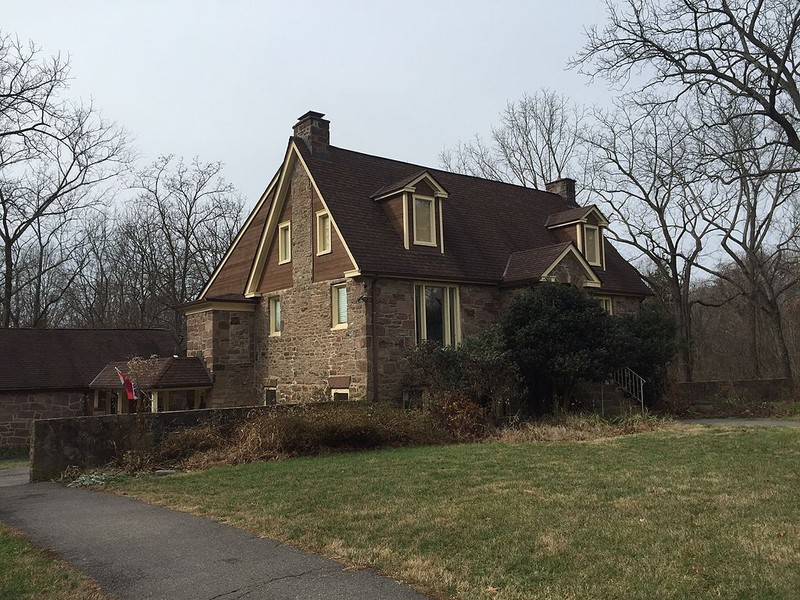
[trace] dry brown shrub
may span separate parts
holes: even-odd
[[[625,418],[608,421],[597,415],[587,414],[565,415],[557,417],[546,417],[537,421],[524,422],[499,429],[488,441],[507,443],[523,443],[545,441],[583,441],[613,437],[662,429],[673,425],[673,421],[648,415],[632,415]]]

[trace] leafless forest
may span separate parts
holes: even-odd
[[[800,361],[800,7],[795,0],[626,0],[608,3],[607,21],[586,33],[569,65],[600,85],[610,85],[615,92],[613,106],[584,107],[557,92],[542,88],[507,104],[487,136],[468,137],[440,155],[444,168],[535,187],[564,176],[578,179],[581,203],[596,203],[612,221],[609,234],[640,269],[660,302],[672,312],[682,341],[675,371],[681,379],[793,377]],[[175,306],[194,298],[219,261],[242,223],[243,201],[224,179],[220,163],[163,155],[142,168],[123,127],[104,121],[94,106],[67,100],[69,63],[61,57],[44,56],[35,46],[7,33],[0,38],[0,242],[2,249],[0,327],[165,327],[183,333]]]

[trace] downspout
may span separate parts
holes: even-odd
[[[368,300],[370,304],[370,326],[371,348],[371,356],[370,361],[372,374],[373,388],[372,400],[374,403],[378,401],[379,378],[378,359],[378,345],[375,334],[376,329],[375,322],[375,303],[374,299],[375,293],[375,285],[379,277],[375,276],[371,281],[370,292]]]

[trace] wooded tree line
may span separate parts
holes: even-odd
[[[182,339],[183,323],[174,306],[195,299],[241,226],[243,201],[223,176],[221,163],[163,155],[144,167],[137,159],[127,131],[105,119],[95,107],[69,97],[69,63],[61,56],[44,56],[36,46],[6,34],[0,36],[0,245],[3,261],[0,270],[0,327],[162,327],[174,330]]]
[[[478,136],[442,153],[442,163],[452,170],[537,187],[564,176],[578,179],[582,203],[597,203],[613,222],[608,235],[625,246],[660,301],[670,310],[680,333],[679,376],[686,380],[701,378],[791,377],[800,354],[800,136],[800,4],[795,0],[628,0],[607,3],[607,23],[589,30],[583,48],[568,65],[594,78],[607,80],[618,93],[612,108],[584,107],[553,91],[541,90],[507,105],[487,139]]]

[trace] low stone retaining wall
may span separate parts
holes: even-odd
[[[34,420],[31,444],[31,481],[44,481],[57,477],[69,467],[83,469],[105,465],[119,458],[128,450],[152,448],[171,432],[184,428],[196,426],[211,421],[223,428],[254,413],[291,408],[285,405],[208,409],[183,411],[46,419]]]
[[[705,381],[685,382],[675,384],[670,393],[676,394],[685,405],[692,408],[706,408],[710,412],[732,405],[757,405],[767,402],[775,402],[787,400],[793,392],[792,380],[786,378],[774,379]]]

